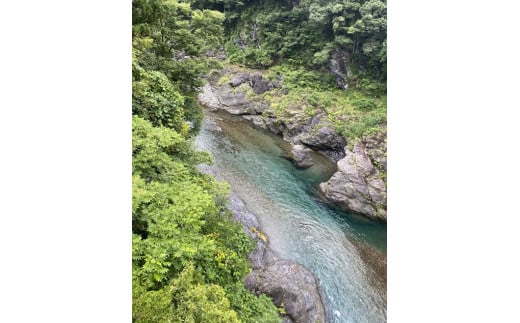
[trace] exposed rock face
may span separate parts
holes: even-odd
[[[336,161],[343,157],[343,148],[345,145],[345,140],[334,130],[332,125],[323,112],[319,112],[310,118],[301,115],[299,111],[294,111],[292,116],[285,123],[286,128],[283,133],[286,140],[295,144],[303,144],[324,153],[333,160]]]
[[[362,214],[377,219],[386,220],[386,185],[382,178],[382,170],[386,171],[386,158],[384,152],[386,149],[385,134],[377,134],[379,135],[356,142],[352,151],[345,147],[345,157],[338,162],[338,171],[327,182],[319,184],[319,187],[328,200],[345,210]]]
[[[329,60],[329,69],[330,73],[336,77],[336,84],[339,88],[344,90],[348,89],[348,85],[347,78],[350,77],[350,71],[348,67],[348,61],[346,53],[339,51],[334,51],[331,58]]]
[[[260,114],[268,108],[268,104],[264,102],[252,101],[248,100],[246,91],[241,88],[249,85],[243,84],[233,89],[230,85],[226,84],[217,87],[206,83],[198,97],[200,102],[212,111],[220,109],[224,110],[231,114],[238,115],[253,115]]]
[[[257,73],[256,73],[252,75],[251,80],[251,87],[252,87],[255,94],[261,94],[267,91],[268,91],[274,87],[274,85],[267,80],[264,79],[261,74]]]
[[[316,279],[314,275],[301,265],[291,261],[277,259],[262,270],[255,270],[246,277],[245,282],[245,287],[258,294],[263,293],[272,298],[274,303],[278,305],[283,304],[285,310],[290,319],[294,322],[325,322],[325,315],[323,305],[320,296]]]
[[[223,110],[235,115],[241,115],[256,126],[283,136],[285,140],[295,145],[304,145],[318,151],[322,152],[336,162],[344,156],[343,149],[345,142],[341,135],[336,132],[324,112],[319,112],[310,118],[304,112],[302,106],[287,110],[283,120],[275,116],[268,102],[249,96],[248,93],[260,94],[272,89],[276,86],[265,79],[258,73],[250,74],[239,72],[233,74],[230,82],[219,85],[215,84],[206,84],[199,95],[199,102],[211,110]],[[246,82],[249,76],[250,82]]]
[[[293,261],[279,258],[269,249],[267,237],[258,228],[258,221],[255,215],[248,211],[243,201],[233,194],[230,198],[230,208],[236,220],[241,222],[246,233],[257,240],[257,247],[249,256],[249,260],[254,270],[245,278],[245,286],[254,293],[267,295],[272,298],[276,306],[283,306],[287,314],[283,317],[284,322],[300,322],[304,323],[325,322],[325,312],[318,280],[315,275],[303,266]]]
[[[229,83],[232,87],[236,87],[243,83],[251,81],[250,80],[250,75],[247,73],[238,73],[234,75]]]
[[[199,96],[199,101],[211,110],[223,110],[231,114],[240,115],[254,125],[281,136],[294,147],[287,157],[299,168],[311,167],[313,163],[308,153],[308,148],[322,153],[338,164],[338,170],[327,182],[320,184],[320,190],[328,201],[334,203],[342,209],[386,221],[386,130],[365,138],[354,144],[353,149],[347,149],[345,139],[335,131],[334,127],[324,111],[316,111],[311,117],[305,111],[305,106],[287,106],[282,115],[277,115],[268,102],[258,95],[279,86],[263,78],[260,72],[251,73],[229,70],[224,70],[221,74],[231,79],[221,84],[214,81],[210,84],[205,85]],[[346,56],[336,52],[330,60],[331,72],[347,77],[349,73]]]

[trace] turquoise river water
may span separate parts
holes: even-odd
[[[309,169],[299,171],[287,160],[281,157],[288,146],[281,138],[251,127],[241,118],[207,112],[200,134],[196,138],[196,148],[212,152],[214,164],[204,169],[220,179],[227,181],[231,186],[232,191],[244,201],[249,211],[257,215],[263,231],[268,235],[271,247],[278,256],[299,262],[317,275],[325,296],[327,322],[386,322],[386,224],[376,223],[357,216],[336,210],[322,203],[317,197],[316,185],[328,179],[335,170],[335,164],[319,154],[313,155],[317,163]]]

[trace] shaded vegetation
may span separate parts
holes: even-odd
[[[227,186],[198,171],[194,165],[211,162],[211,157],[206,153],[195,151],[192,140],[200,124],[202,114],[196,100],[197,87],[201,85],[200,74],[213,64],[202,56],[204,51],[222,42],[224,14],[210,10],[193,10],[189,4],[171,0],[135,0],[133,6],[132,110],[134,115],[132,122],[132,266],[133,322],[279,322],[277,309],[269,298],[255,296],[245,289],[241,280],[251,271],[246,257],[255,245],[232,218],[224,203],[228,192]]]
[[[229,6],[231,12],[226,15],[226,29],[229,35],[226,47],[231,62],[257,68],[265,68],[282,63],[305,67],[309,69],[326,69],[329,59],[334,56],[343,58],[354,72],[367,75],[372,79],[380,81],[386,80],[386,0],[315,0],[288,1],[268,0],[252,1],[238,2]]]
[[[229,63],[248,67],[265,69],[264,77],[281,84],[258,97],[270,102],[276,114],[282,119],[296,106],[310,116],[318,110],[324,111],[339,132],[351,142],[373,132],[386,123],[386,0],[321,0],[317,1],[235,0],[133,0],[132,33],[132,168],[133,172],[132,199],[132,264],[133,322],[279,322],[278,310],[266,295],[255,296],[243,287],[242,279],[251,271],[246,257],[255,245],[232,218],[225,204],[228,188],[211,177],[200,173],[194,165],[211,162],[211,155],[195,151],[192,140],[200,128],[203,113],[197,102],[197,92],[202,84],[201,75]],[[329,69],[332,59],[341,62],[341,71],[348,77],[349,91],[339,90]],[[207,57],[206,53],[223,50],[227,52],[228,62],[223,62]]]

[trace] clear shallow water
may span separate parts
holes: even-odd
[[[317,183],[328,179],[335,170],[335,165],[323,157],[317,164],[306,170],[298,170],[288,161],[280,157],[286,145],[280,138],[248,126],[246,122],[234,117],[207,113],[200,133],[196,140],[196,146],[213,154],[214,164],[206,169],[219,179],[229,182],[234,193],[244,200],[248,209],[257,215],[263,230],[268,236],[271,248],[281,257],[294,260],[304,265],[318,276],[325,295],[328,322],[386,322],[386,225],[334,210],[315,199]],[[368,250],[375,267],[384,268],[384,277],[365,262],[367,253],[358,250]]]

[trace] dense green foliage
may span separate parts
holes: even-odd
[[[245,2],[228,1],[226,7],[227,12],[225,22],[227,39],[225,46],[230,62],[241,66],[268,70],[267,76],[274,80],[282,80],[283,91],[272,91],[262,96],[273,104],[279,118],[289,117],[296,106],[308,111],[309,116],[318,109],[326,112],[338,131],[351,143],[360,138],[377,131],[386,123],[386,0],[303,0],[299,1],[277,0],[250,0]],[[336,76],[331,72],[333,62],[347,80],[348,91],[339,90],[336,84]],[[215,8],[222,10],[223,2],[217,2]]]
[[[281,81],[282,88],[263,93],[260,98],[269,101],[278,118],[282,120],[292,118],[294,110],[304,110],[309,117],[315,114],[317,110],[325,112],[329,119],[334,125],[337,131],[344,136],[348,143],[352,143],[356,140],[377,131],[382,125],[386,124],[386,89],[383,83],[376,82],[366,79],[359,79],[355,89],[345,91],[337,88],[332,81],[320,73],[299,68],[295,68],[285,65],[278,65],[269,69],[265,74],[268,79]]]
[[[199,75],[211,65],[202,56],[203,52],[222,41],[224,15],[219,12],[208,10],[192,10],[189,4],[171,0],[135,0],[133,6],[132,110],[134,115],[132,122],[132,260],[133,322],[279,322],[277,310],[270,299],[265,296],[256,297],[244,288],[242,280],[250,270],[247,256],[255,244],[232,218],[225,205],[227,186],[198,171],[194,165],[211,162],[209,154],[194,150],[192,138],[201,119],[201,109],[196,103],[196,92],[200,82]]]
[[[231,12],[227,15],[226,28],[230,35],[226,48],[232,62],[239,63],[247,66],[264,68],[283,62],[298,66],[304,66],[308,68],[325,68],[331,56],[340,56],[346,59],[351,69],[381,81],[386,80],[386,0],[303,0],[299,1],[277,0],[250,0],[243,4],[239,2],[234,5],[229,5]]]
[[[194,132],[199,128],[202,117],[201,111],[197,104],[196,96],[198,87],[202,85],[199,75],[208,68],[211,62],[205,59],[202,54],[207,50],[220,44],[223,39],[223,26],[224,16],[221,12],[209,10],[192,10],[189,4],[173,0],[133,0],[133,7],[133,88],[133,113],[147,118],[155,125],[165,125],[178,129],[183,118],[192,123]],[[177,94],[182,93],[182,98]]]
[[[316,1],[256,0],[133,0],[132,33],[132,149],[132,222],[133,322],[279,322],[278,311],[269,297],[253,295],[244,288],[242,281],[250,270],[246,257],[253,248],[253,242],[233,220],[225,205],[227,186],[198,171],[194,165],[211,162],[211,156],[195,150],[192,141],[200,126],[202,115],[196,96],[201,84],[201,75],[226,64],[207,57],[205,53],[216,52],[223,46],[231,63],[251,67],[267,69],[265,77],[282,85],[261,95],[261,99],[268,100],[279,118],[290,117],[291,108],[297,107],[311,116],[317,110],[324,111],[339,131],[348,139],[357,139],[376,130],[386,122],[386,0],[320,0]],[[334,76],[329,73],[331,59],[345,63],[349,78],[349,91],[336,88]]]

